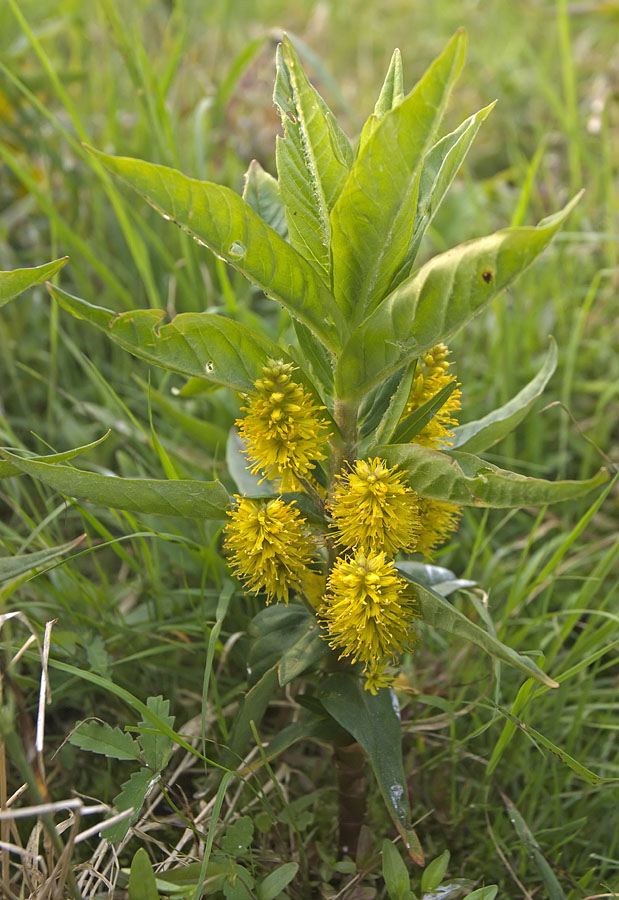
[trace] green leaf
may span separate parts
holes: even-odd
[[[58,546],[27,554],[4,557],[0,557],[0,584],[30,572],[40,566],[44,565],[76,548],[86,537],[82,535],[74,540]]]
[[[403,767],[399,710],[395,692],[384,688],[373,695],[362,687],[360,680],[351,673],[336,673],[327,677],[323,683],[318,696],[325,709],[361,745],[368,757],[389,813],[409,852],[417,863],[423,864],[423,855],[420,848],[414,846],[410,830],[410,809],[405,775]]]
[[[403,76],[402,63],[400,50],[396,48],[393,53],[387,73],[373,112],[364,125],[359,139],[358,154],[371,136],[372,136],[381,120],[387,112],[399,105],[404,99]]]
[[[100,689],[119,698],[130,707],[141,714],[145,722],[148,722],[164,734],[168,734],[178,746],[182,747],[185,751],[206,763],[216,765],[215,763],[194,747],[180,734],[169,727],[169,725],[140,700],[128,690],[115,683],[108,678],[102,677],[88,670],[79,668],[50,657],[49,663],[51,667],[94,685]]]
[[[441,883],[445,874],[450,858],[449,850],[445,850],[440,856],[431,861],[423,871],[421,881],[421,890],[424,892],[435,890]]]
[[[489,885],[477,889],[466,896],[465,900],[494,900],[498,892],[498,885]]]
[[[374,446],[384,442],[389,443],[407,404],[416,369],[416,363],[413,363],[395,373],[374,389],[367,395],[361,408],[361,415],[366,404],[371,398],[371,406],[362,424],[360,432],[362,437],[368,436],[367,446],[360,455],[368,455]]]
[[[128,888],[129,900],[159,900],[159,895],[157,889],[155,875],[148,854],[144,848],[140,848],[135,853],[132,860]]]
[[[315,616],[299,604],[282,605],[278,604],[265,607],[253,618],[249,628],[251,644],[247,663],[251,673],[250,679],[254,680],[262,676],[267,669],[279,663],[283,654],[305,635],[310,627],[316,623]]]
[[[145,733],[140,734],[138,739],[141,746],[143,759],[147,766],[155,771],[162,771],[170,760],[174,745],[173,740],[165,733]],[[175,716],[169,715],[170,701],[160,696],[147,698],[147,708],[172,729],[174,725]],[[140,727],[153,729],[150,721],[143,719],[138,723]]]
[[[550,346],[541,368],[537,374],[522,390],[503,406],[493,411],[482,418],[454,428],[454,435],[451,444],[454,449],[461,449],[472,454],[482,452],[496,443],[515,428],[526,416],[536,400],[541,394],[556,368],[558,355],[556,342],[550,337]]]
[[[508,228],[485,237],[462,244],[434,257],[411,276],[400,284],[351,336],[341,355],[336,376],[336,384],[340,397],[348,398],[359,396],[411,359],[416,358],[441,341],[445,341],[478,314],[525,270],[549,243],[580,198],[578,194],[564,209],[533,227]]]
[[[436,394],[406,417],[397,427],[393,435],[393,443],[409,443],[437,413],[446,402],[458,384],[457,380],[453,379],[442,387]]]
[[[277,688],[277,666],[272,666],[246,694],[236,714],[227,744],[222,756],[222,765],[236,769],[246,752],[252,738],[251,722],[259,724]]]
[[[400,48],[396,48],[393,53],[386,76],[374,109],[374,114],[379,120],[388,112],[400,104],[404,99],[403,70]]]
[[[412,236],[420,174],[424,157],[434,139],[445,109],[451,88],[462,66],[466,42],[463,30],[459,31],[405,99],[383,115],[374,131],[361,148],[331,216],[334,295],[338,304],[352,320],[358,322],[382,300],[407,251]]]
[[[311,616],[306,629],[296,642],[283,653],[279,665],[279,684],[284,686],[328,655],[330,651],[329,646],[315,618]]]
[[[91,721],[83,723],[69,736],[69,742],[80,749],[104,755],[109,758],[121,760],[140,760],[140,748],[137,742],[127,733],[117,727],[113,727],[108,724]]]
[[[395,444],[376,447],[375,452],[390,465],[396,464],[409,473],[411,485],[420,496],[465,506],[504,508],[530,506],[558,502],[582,496],[608,481],[608,472],[603,468],[592,478],[580,481],[552,481],[524,476],[497,467],[478,457],[459,451],[446,453],[430,449],[417,444]]]
[[[423,237],[461,165],[481,125],[495,104],[493,103],[467,119],[453,132],[444,137],[434,145],[425,158],[420,178],[417,210],[411,240],[403,261],[390,286],[390,290],[395,289],[410,273]]]
[[[531,739],[547,749],[557,758],[589,783],[593,785],[616,782],[615,778],[604,778],[591,770],[564,750],[554,743],[543,734],[504,709],[500,709],[502,713],[508,721],[513,724],[521,731],[530,736]]]
[[[170,219],[239,271],[272,298],[283,305],[295,317],[306,324],[326,346],[333,350],[339,346],[338,328],[344,331],[345,327],[331,296],[312,266],[253,210],[240,196],[224,186],[192,179],[173,169],[126,157],[111,156],[89,148],[113,173],[119,176],[159,212]]]
[[[32,455],[28,455],[24,458],[34,461],[52,463],[67,461],[82,453],[99,445],[112,433],[108,430],[102,437],[86,445],[60,453],[43,456]],[[21,470],[9,462],[4,461],[0,461],[0,478],[7,477],[18,476],[24,474]]]
[[[513,720],[506,721],[503,729],[499,738],[496,742],[486,768],[485,776],[488,777],[494,772],[503,754],[517,731],[516,717],[525,707],[535,683],[533,679],[527,679],[520,687],[515,699],[510,710]]]
[[[521,655],[473,622],[451,603],[429,586],[418,583],[409,576],[405,568],[398,567],[402,574],[413,585],[424,623],[447,633],[452,634],[478,646],[491,656],[500,660],[534,678],[549,687],[558,688],[558,684],[539,668],[528,657]]]
[[[124,819],[102,832],[109,842],[116,842],[122,840],[128,832],[130,827],[136,822],[143,804],[153,787],[160,779],[160,775],[142,767],[138,772],[134,772],[127,781],[123,783],[121,791],[114,799],[113,804],[118,813],[132,808],[133,812],[128,818]]]
[[[275,900],[279,895],[292,881],[296,875],[299,868],[297,862],[289,862],[280,866],[268,875],[260,884],[257,889],[257,894],[258,900]]]
[[[330,214],[347,178],[352,160],[352,151],[346,137],[337,125],[332,114],[305,74],[289,38],[285,36],[277,51],[277,73],[273,98],[281,113],[284,135],[277,138],[276,153],[278,180],[285,207],[290,242],[314,267],[327,286],[330,282]]]
[[[500,792],[508,812],[510,820],[521,840],[523,849],[527,856],[532,856],[543,882],[545,889],[544,893],[548,900],[566,900],[565,894],[552,868],[542,853],[540,846],[521,814],[515,805],[504,793]]]
[[[227,828],[225,833],[221,841],[221,847],[223,852],[231,856],[241,856],[246,854],[252,842],[254,833],[254,825],[252,819],[248,816],[242,816]]]
[[[229,503],[229,495],[224,486],[217,480],[205,482],[186,480],[158,480],[142,478],[122,478],[81,471],[70,467],[23,459],[0,449],[0,456],[6,458],[21,471],[33,477],[61,493],[95,505],[141,513],[192,518],[225,519]]]
[[[232,862],[230,866],[232,870],[225,880],[223,886],[223,893],[226,900],[248,900],[252,895],[252,890],[254,886],[254,878],[245,867],[236,862]]]
[[[194,376],[243,392],[251,390],[268,358],[291,360],[278,345],[247,326],[219,315],[208,313],[180,313],[165,325],[160,324],[167,314],[162,310],[135,310],[118,314],[75,297],[60,289],[50,285],[49,291],[62,307],[77,318],[86,320],[100,329],[113,341],[134,355],[150,363],[190,377]]]
[[[262,219],[284,239],[288,238],[288,230],[286,222],[286,212],[278,182],[274,177],[264,170],[258,161],[253,159],[245,175],[243,198]]]
[[[66,264],[68,257],[64,257],[38,267],[17,269],[10,271],[0,271],[0,308],[8,302],[29,288],[50,278]]]
[[[334,368],[333,358],[307,327],[297,320],[293,320],[293,325],[300,349],[303,355],[303,366],[309,364],[316,379],[325,387],[328,394],[333,394]],[[290,355],[293,355],[294,348],[290,348]]]
[[[407,900],[412,897],[410,886],[410,879],[408,870],[397,849],[390,840],[384,839],[382,845],[382,873],[390,900]]]

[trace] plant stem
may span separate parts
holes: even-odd
[[[349,401],[336,399],[334,405],[334,418],[340,433],[332,439],[331,454],[331,483],[333,484],[334,476],[338,474],[346,462],[352,463],[356,457],[358,446],[358,429],[357,425],[358,413],[358,405]]]
[[[338,781],[338,801],[339,845],[340,853],[355,857],[361,828],[364,822],[367,804],[367,788],[368,784],[365,753],[359,743],[353,740],[350,744],[342,745],[334,744],[334,752]]]

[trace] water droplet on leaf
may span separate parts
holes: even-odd
[[[236,258],[242,258],[246,253],[246,248],[240,241],[235,241],[230,245],[228,252],[231,257]]]

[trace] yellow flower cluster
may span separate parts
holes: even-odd
[[[330,635],[330,646],[341,650],[341,656],[363,663],[367,689],[374,693],[392,680],[386,670],[412,643],[415,600],[406,582],[397,572],[391,559],[398,551],[415,549],[419,536],[419,510],[417,497],[395,465],[390,468],[379,458],[356,461],[349,471],[338,476],[329,506],[336,543],[350,552],[336,560],[327,583],[327,592],[319,613]]]
[[[421,359],[413,383],[407,404],[403,414],[403,418],[409,415],[435,396],[437,392],[454,378],[449,372],[451,363],[446,360],[450,350],[443,344],[438,344],[427,352]],[[437,449],[449,445],[453,433],[449,427],[459,424],[454,415],[461,409],[461,392],[458,385],[438,412],[421,430],[414,438],[414,442],[429,447]]]
[[[315,544],[307,523],[293,503],[286,503],[279,498],[263,501],[236,496],[237,503],[234,509],[228,513],[230,520],[226,527],[226,537],[224,546],[229,555],[229,561],[235,575],[244,581],[246,588],[255,593],[265,591],[267,604],[272,600],[288,602],[290,587],[298,588],[310,573],[308,567],[315,549]]]
[[[350,470],[336,477],[337,481],[330,506],[337,543],[348,549],[357,548],[364,553],[378,547],[391,556],[399,550],[411,551],[415,549],[419,536],[419,513],[416,496],[410,487],[405,483],[403,473],[397,471],[397,466],[390,468],[379,458],[366,460],[358,460]]]
[[[404,579],[398,575],[393,563],[383,551],[366,554],[358,553],[350,557],[341,557],[336,560],[328,582],[328,592],[320,613],[329,631],[331,647],[341,651],[341,657],[352,657],[352,663],[363,662],[367,689],[375,693],[378,688],[390,683],[391,679],[385,671],[389,664],[395,664],[402,652],[410,648],[412,635],[411,627],[415,614],[415,601]]]
[[[445,344],[440,343],[429,350],[419,362],[418,368],[402,418],[409,415],[435,396],[441,389],[453,379],[453,374],[449,371],[451,364],[447,358],[450,352]],[[419,517],[420,531],[416,549],[425,555],[429,555],[439,546],[457,529],[461,513],[458,507],[443,502],[419,498]],[[461,392],[458,384],[440,410],[413,438],[413,442],[434,449],[440,449],[450,445],[450,440],[453,436],[452,427],[458,424],[456,414],[461,410]]]
[[[268,360],[262,371],[263,377],[254,382],[254,389],[247,397],[247,405],[241,409],[247,414],[236,422],[254,475],[258,473],[269,479],[277,479],[280,492],[298,488],[297,477],[308,478],[317,461],[325,458],[324,447],[329,435],[328,428],[310,394],[292,378],[294,366],[281,360]],[[249,591],[265,593],[267,604],[273,600],[288,602],[290,589],[301,590],[317,604],[316,593],[321,579],[310,567],[317,551],[316,540],[308,523],[294,504],[285,502],[280,498],[269,500],[257,500],[236,496],[237,503],[229,513],[224,545],[234,574],[242,580]]]
[[[329,436],[328,426],[320,414],[321,407],[317,406],[308,392],[292,379],[293,365],[279,360],[269,360],[262,371],[264,377],[255,382],[253,391],[247,396],[247,405],[241,408],[246,415],[235,422],[246,447],[247,456],[252,462],[251,472],[263,474],[268,479],[280,478],[280,491],[294,490],[298,485],[296,476],[307,478],[317,461],[325,458],[324,448]]]
[[[341,549],[328,577],[314,570],[319,546],[311,527],[295,505],[280,498],[264,500],[237,497],[226,528],[225,546],[233,571],[252,593],[265,592],[267,603],[273,600],[288,602],[290,590],[297,590],[309,599],[328,631],[330,646],[363,666],[367,689],[374,693],[393,680],[388,670],[415,642],[416,601],[410,585],[398,573],[392,558],[400,551],[430,553],[457,527],[460,510],[446,503],[420,498],[408,484],[404,473],[379,458],[356,460],[346,471],[337,475],[326,507],[331,516],[332,540]],[[316,462],[324,459],[329,430],[320,408],[305,388],[292,379],[293,365],[279,360],[269,360],[242,410],[246,415],[237,423],[253,473],[261,473],[265,478],[277,479],[280,492],[297,488],[311,479]],[[404,417],[422,405],[450,380],[447,347],[439,344],[425,355],[414,381]],[[428,447],[439,448],[447,444],[459,405],[460,391],[456,390],[439,412],[413,440]]]

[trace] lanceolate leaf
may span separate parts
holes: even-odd
[[[246,173],[243,194],[243,198],[261,218],[279,234],[282,238],[286,239],[288,235],[286,220],[285,207],[282,199],[279,185],[276,179],[262,168],[258,160],[252,160]]]
[[[373,112],[364,125],[359,141],[358,153],[373,134],[384,115],[401,103],[404,98],[402,61],[400,50],[395,48],[387,74]]]
[[[534,678],[549,687],[556,688],[558,684],[541,670],[527,657],[521,655],[494,637],[478,625],[470,620],[449,601],[426,585],[419,584],[407,575],[407,571],[404,567],[399,570],[403,576],[412,583],[420,606],[423,622],[440,630],[462,638],[482,648],[485,652]]]
[[[332,358],[322,345],[308,328],[300,322],[294,321],[293,323],[299,346],[302,352],[305,363],[310,365],[316,379],[326,387],[328,393],[332,393],[334,375]]]
[[[457,386],[457,380],[453,379],[442,387],[435,395],[411,413],[398,425],[393,436],[393,442],[404,443],[411,441],[436,414],[441,409]]]
[[[422,239],[425,232],[432,220],[461,165],[481,125],[495,104],[493,103],[467,119],[453,132],[447,135],[435,144],[425,158],[420,178],[417,210],[410,244],[403,261],[390,286],[390,290],[395,289],[410,273]]]
[[[10,271],[0,271],[0,307],[29,288],[50,278],[66,264],[68,257],[64,257],[38,267],[17,269]]]
[[[116,157],[91,150],[111,171],[123,179],[160,213],[173,221],[260,287],[265,293],[288,309],[292,315],[305,323],[332,351],[338,347],[337,330],[344,331],[344,326],[332,297],[312,266],[253,210],[238,194],[223,186],[190,178],[173,169],[126,157]]]
[[[359,410],[359,417],[361,422],[360,436],[366,439],[369,444],[383,443],[388,441],[402,414],[407,403],[415,371],[415,363],[393,374],[381,384],[376,386],[364,397]],[[365,448],[359,455],[365,455]]]
[[[110,430],[100,438],[86,445],[66,451],[60,453],[43,456],[30,456],[26,458],[36,461],[51,463],[67,461],[84,452],[95,447],[104,441],[109,436]],[[13,476],[23,474],[21,470],[12,464],[6,461],[0,461],[0,478]]]
[[[273,98],[281,113],[285,136],[277,138],[276,154],[279,186],[286,208],[286,216],[290,242],[314,267],[326,284],[330,284],[330,213],[347,178],[352,160],[352,151],[346,137],[337,125],[332,113],[306,77],[289,38],[285,37],[277,52],[277,74]]]
[[[0,449],[0,455],[7,459],[21,471],[37,479],[63,494],[100,506],[147,514],[224,520],[229,502],[228,492],[219,481],[157,480],[142,478],[120,478],[82,471],[67,466],[50,464],[23,459]]]
[[[396,696],[391,690],[383,689],[374,695],[364,689],[359,678],[350,673],[337,673],[329,676],[324,682],[318,696],[325,709],[362,746],[368,757],[389,812],[407,847],[411,852],[410,811],[406,780],[403,768],[401,728]]]
[[[465,506],[504,508],[546,504],[570,499],[584,495],[608,480],[608,472],[603,468],[592,478],[581,481],[551,481],[523,476],[497,467],[473,455],[458,451],[447,453],[437,451],[413,443],[386,445],[375,449],[375,453],[392,465],[397,464],[409,473],[411,485],[420,496]]]
[[[503,406],[493,411],[482,418],[455,428],[452,443],[453,449],[461,449],[471,453],[479,453],[496,443],[515,428],[526,415],[542,392],[557,367],[557,345],[552,337],[550,347],[539,372],[521,391]]]
[[[342,397],[359,396],[410,359],[417,357],[440,341],[446,340],[486,307],[499,293],[513,282],[544,249],[565,220],[579,198],[575,197],[563,210],[544,220],[536,227],[507,228],[492,235],[463,244],[433,258],[399,286],[352,335],[341,356],[335,383]]]
[[[331,216],[334,294],[338,305],[358,322],[383,298],[407,251],[412,234],[416,206],[419,177],[424,157],[433,142],[444,111],[451,88],[462,66],[465,47],[464,32],[458,32],[408,96],[400,103],[384,114],[377,127],[361,149]]]
[[[161,310],[135,310],[118,314],[75,297],[49,284],[50,294],[69,312],[78,318],[85,319],[106,333],[109,338],[134,355],[151,363],[184,375],[197,377],[243,392],[251,390],[268,358],[290,360],[278,345],[246,326],[225,317],[208,313],[180,313],[169,324],[161,325],[166,313]]]

